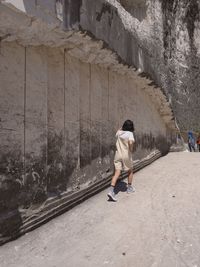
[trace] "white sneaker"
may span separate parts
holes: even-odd
[[[111,200],[115,202],[117,201],[117,198],[114,196],[116,196],[114,192],[110,191],[107,195],[109,198]]]
[[[127,189],[127,193],[131,193],[135,192],[135,188],[133,186],[129,185],[128,185]]]

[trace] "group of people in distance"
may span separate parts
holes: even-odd
[[[197,149],[200,153],[200,135],[199,133],[197,139],[195,139],[195,137],[192,131],[189,131],[188,134],[188,147],[190,152],[195,152],[196,150],[196,146],[197,144]]]

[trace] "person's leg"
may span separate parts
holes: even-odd
[[[133,177],[133,170],[129,170],[128,173],[128,184],[131,185],[132,185]]]
[[[121,173],[121,170],[116,169],[115,172],[114,176],[112,178],[111,182],[111,186],[115,187],[117,181]]]
[[[189,151],[192,152],[191,144],[189,143],[188,142]]]
[[[121,173],[121,170],[117,169],[115,169],[115,173],[113,177],[112,177],[110,190],[109,191],[107,195],[109,198],[110,199],[113,201],[117,201],[114,190],[114,188],[119,177]]]
[[[133,179],[133,170],[132,169],[128,171],[128,182],[127,193],[131,193],[135,191],[135,189],[132,185]]]

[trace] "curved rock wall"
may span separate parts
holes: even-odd
[[[200,72],[199,68],[200,42],[199,34],[200,30],[200,23],[199,19],[200,9],[200,5],[199,1],[193,0],[189,1],[183,0],[174,0],[166,1],[158,0],[154,1],[150,0],[143,1],[129,0],[122,0],[118,1],[112,0],[103,0],[97,1],[87,0],[83,0],[81,12],[81,27],[90,32],[96,37],[105,41],[111,49],[117,52],[120,57],[129,65],[134,65],[139,71],[150,75],[154,82],[162,87],[166,94],[171,104],[178,123],[182,130],[192,129],[196,131],[200,129],[200,123],[196,118],[199,108],[199,96],[200,92],[199,87]]]
[[[42,8],[45,1],[38,1],[39,5],[34,4],[33,9],[28,9],[27,14],[5,4],[0,5],[0,125],[0,243],[19,235],[61,212],[90,195],[105,187],[108,183],[113,171],[113,157],[115,150],[115,132],[127,117],[135,122],[136,134],[136,146],[134,156],[136,170],[168,152],[173,140],[175,127],[171,110],[162,91],[150,80],[145,76],[140,74],[133,68],[120,63],[117,55],[105,47],[103,41],[97,41],[83,32],[63,31],[61,21],[57,19],[50,4],[51,11]],[[49,21],[50,17],[45,21],[45,13],[51,14],[53,18]],[[70,27],[78,27],[71,21]],[[15,3],[23,4],[21,0]]]
[[[66,51],[61,48],[35,47],[31,46],[25,47],[13,42],[9,43],[1,42],[1,59],[0,74],[1,83],[0,98],[1,113],[0,120],[1,124],[0,133],[1,137],[0,150],[0,178],[1,202],[2,206],[1,219],[9,213],[13,223],[17,202],[25,217],[34,212],[33,207],[39,206],[50,197],[59,195],[63,192],[72,192],[102,179],[102,177],[113,172],[113,158],[115,147],[115,132],[127,118],[135,121],[137,146],[135,153],[135,160],[141,159],[157,149],[164,154],[168,152],[171,141],[170,132],[152,101],[145,91],[141,89],[140,83],[127,75],[97,65],[85,63],[68,55]],[[17,213],[16,222],[20,222],[19,212]],[[16,192],[9,193],[12,187],[16,188]],[[12,200],[15,205],[11,206]]]

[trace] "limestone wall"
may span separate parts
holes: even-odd
[[[27,14],[34,17],[30,23],[37,28],[39,25],[41,33],[40,39],[45,39],[45,42],[52,42],[51,38],[47,34],[43,35],[43,25],[36,23],[35,18],[39,18],[44,22],[50,25],[49,31],[56,27],[68,30],[77,30],[88,31],[96,38],[104,41],[107,46],[113,51],[127,64],[136,67],[140,73],[144,73],[150,77],[157,85],[163,89],[172,107],[179,126],[182,131],[193,130],[197,132],[200,128],[200,122],[196,119],[199,109],[199,96],[200,92],[199,88],[200,76],[199,64],[200,44],[199,38],[200,24],[200,5],[198,0],[174,0],[170,1],[160,0],[100,0],[96,1],[92,0],[52,0],[29,1],[19,0],[3,0],[6,4],[10,3]],[[6,31],[2,38],[9,38]],[[14,27],[13,32],[16,33],[18,29]],[[35,41],[33,36],[31,42]],[[63,39],[61,37],[59,44]]]
[[[58,24],[61,22],[59,21],[63,19],[63,0],[13,0],[1,0],[1,2],[6,4],[11,7],[15,7],[19,12],[19,10],[33,17],[36,17],[47,23],[54,24]]]
[[[123,40],[126,35],[118,35],[118,31],[113,31],[113,38],[117,36],[122,41],[117,46],[117,54],[105,46],[105,42],[100,41],[82,31],[77,31],[80,18],[82,24],[84,19],[80,15],[80,9],[85,7],[86,2],[76,1],[40,1],[6,0],[0,2],[0,244],[36,227],[102,189],[109,184],[113,170],[113,158],[115,150],[115,135],[116,131],[126,119],[132,119],[135,124],[136,147],[134,153],[134,170],[140,169],[168,152],[170,147],[174,140],[174,133],[176,129],[171,108],[165,96],[158,86],[145,75],[121,61],[124,47],[128,48],[127,60],[138,59],[141,69],[143,65],[143,49],[136,50]],[[107,9],[102,12],[98,13],[99,24]],[[97,31],[94,35],[100,38]],[[108,21],[105,16],[105,26]],[[115,23],[119,26],[117,19]],[[92,8],[91,13],[96,9]]]
[[[158,148],[162,153],[167,153],[171,140],[170,132],[167,127],[153,102],[139,82],[127,74],[123,75],[109,68],[94,64],[85,63],[69,55],[64,48],[51,48],[43,46],[29,46],[25,47],[14,42],[2,42],[0,57],[0,106],[1,110],[0,115],[0,188],[1,194],[0,198],[1,208],[0,225],[1,233],[6,235],[13,231],[22,221],[23,217],[27,217],[34,213],[34,209],[38,207],[51,197],[60,195],[64,192],[71,193],[98,181],[107,175],[112,173],[113,167],[113,158],[115,147],[115,133],[126,118],[134,120],[136,131],[136,139],[137,143],[134,155],[135,160],[143,158]]]

